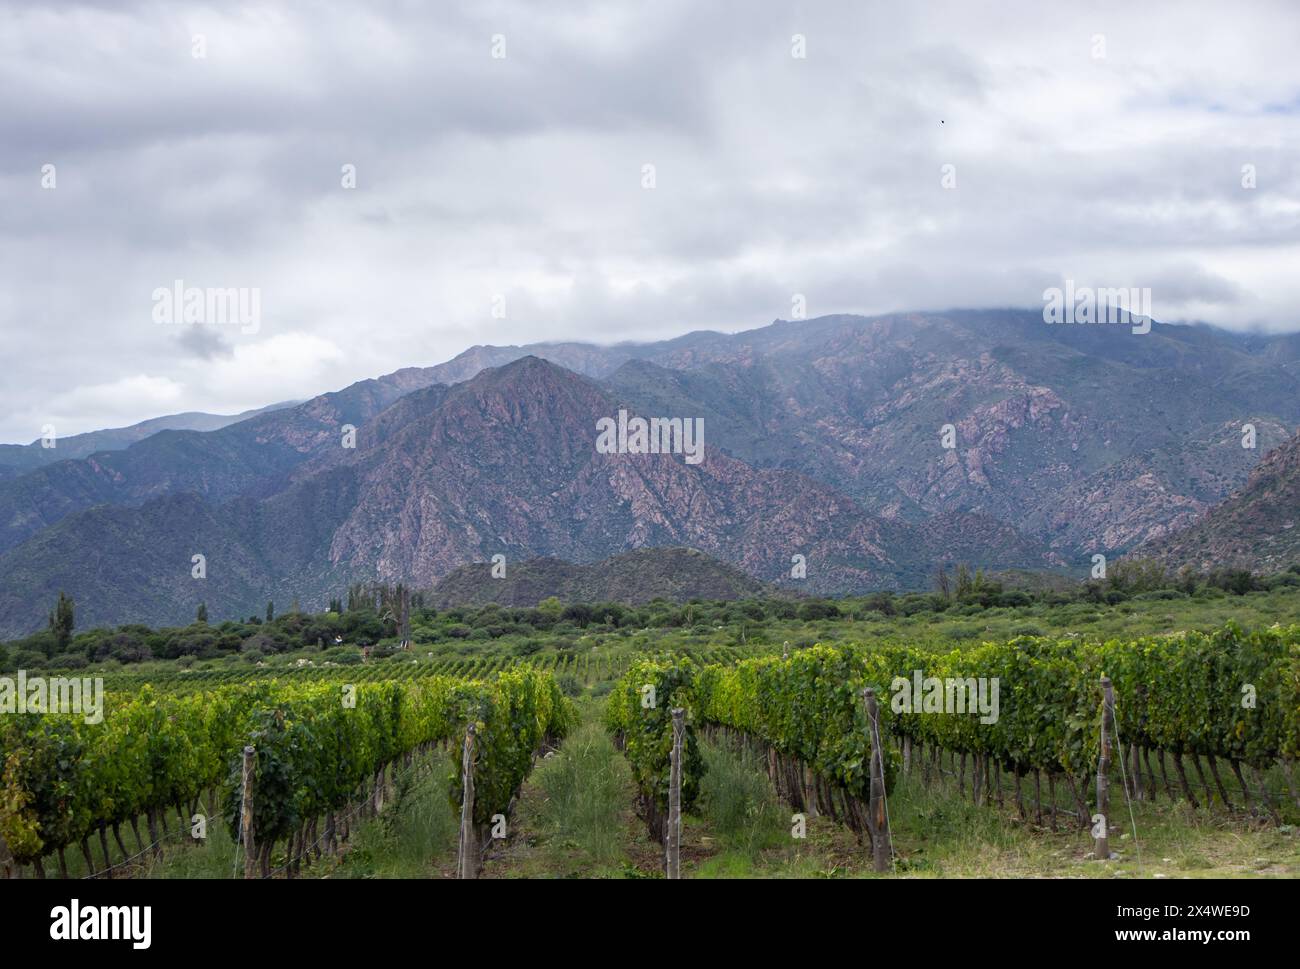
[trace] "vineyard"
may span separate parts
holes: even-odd
[[[0,720],[0,830],[11,875],[113,877],[135,875],[176,850],[202,854],[196,820],[224,833],[232,875],[299,877],[323,857],[346,866],[352,829],[411,809],[410,792],[435,773],[444,825],[461,828],[457,867],[464,877],[507,870],[515,816],[540,810],[530,776],[539,754],[547,754],[539,783],[551,784],[578,754],[564,740],[580,730],[586,757],[599,760],[602,743],[627,767],[630,789],[589,810],[604,839],[639,844],[652,874],[675,873],[671,848],[718,811],[745,770],[758,771],[766,788],[745,796],[782,803],[793,822],[786,837],[766,836],[786,852],[830,851],[855,870],[906,871],[929,832],[933,798],[951,798],[1034,831],[1140,838],[1137,816],[1180,829],[1212,816],[1249,830],[1289,832],[1300,808],[1292,767],[1300,751],[1300,626],[1242,629],[1230,623],[1213,631],[1105,640],[1035,636],[955,647],[843,642],[832,645],[703,644],[656,651],[543,652],[529,657],[399,655],[372,662],[261,668],[108,672],[102,723],[70,715],[19,713]],[[616,828],[623,808],[635,811],[642,834]],[[1098,767],[1117,780],[1114,801],[1104,802]],[[773,810],[747,801],[741,819]],[[616,769],[592,767],[607,787]],[[809,825],[817,844],[803,846]]]
[[[147,686],[160,693],[207,692],[219,687],[256,683],[272,677],[283,683],[357,682],[404,682],[438,676],[474,680],[517,669],[530,669],[573,678],[585,685],[618,678],[633,660],[633,653],[625,651],[575,654],[554,652],[528,657],[485,656],[397,657],[373,663],[282,666],[270,671],[255,667],[233,667],[200,670],[174,669],[164,673],[123,670],[100,674],[109,693],[133,694]],[[711,646],[682,648],[670,654],[706,663],[729,663],[764,650],[760,647],[743,648]]]
[[[1211,634],[1194,633],[1097,644],[1030,638],[939,654],[904,648],[865,650],[816,647],[787,658],[766,657],[725,666],[646,662],[633,665],[607,702],[606,721],[630,761],[641,796],[641,814],[657,837],[665,826],[672,732],[669,708],[683,709],[690,725],[682,758],[681,807],[688,810],[700,786],[701,760],[694,751],[697,727],[760,751],[775,788],[796,811],[816,811],[840,819],[877,849],[888,835],[883,803],[900,769],[940,772],[943,756],[958,765],[959,788],[964,791],[967,758],[971,761],[971,797],[980,804],[1003,803],[1003,770],[1012,775],[1018,815],[1026,817],[1021,777],[1032,774],[1041,812],[1041,778],[1064,779],[1077,807],[1078,821],[1095,820],[1100,806],[1088,803],[1088,774],[1099,770],[1105,682],[1115,685],[1110,711],[1125,797],[1155,796],[1162,782],[1167,795],[1200,806],[1184,764],[1193,765],[1203,798],[1234,807],[1219,764],[1228,764],[1249,812],[1259,804],[1278,825],[1285,800],[1300,806],[1292,765],[1300,751],[1300,627],[1243,631],[1233,625]],[[944,707],[945,694],[932,689],[924,702],[913,703],[914,687],[923,682],[960,685],[972,701],[956,711]],[[980,681],[1005,687],[996,716],[986,723],[973,703]],[[872,764],[879,771],[882,809],[876,811]],[[1284,792],[1265,775],[1274,771],[1284,778]],[[895,700],[875,707],[875,694]],[[1168,780],[1171,762],[1180,784]]]
[[[66,848],[79,844],[90,872],[98,871],[88,841],[96,835],[109,869],[108,830],[126,855],[120,826],[129,823],[143,852],[137,819],[147,823],[151,848],[157,848],[170,811],[188,828],[204,794],[232,831],[249,828],[257,835],[257,861],[266,876],[275,844],[284,843],[288,857],[297,861],[308,836],[335,845],[335,815],[360,802],[381,808],[387,772],[440,745],[456,745],[471,725],[478,739],[473,768],[475,824],[481,827],[496,813],[506,810],[542,744],[559,740],[573,724],[574,712],[549,674],[518,669],[481,681],[438,676],[343,685],[263,682],[171,696],[145,686],[135,698],[113,695],[104,723],[91,725],[77,717],[29,713],[6,719],[0,738],[0,756],[5,766],[0,794],[0,832],[17,864],[30,864],[44,878],[42,859],[54,853],[66,878]],[[247,813],[249,771],[242,767],[250,748],[256,787],[252,816]]]

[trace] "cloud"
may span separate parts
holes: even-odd
[[[143,374],[136,374],[105,383],[88,384],[54,394],[37,406],[29,407],[15,415],[17,425],[37,429],[28,440],[32,440],[46,424],[54,425],[56,436],[63,437],[99,428],[120,426],[137,422],[146,418],[136,415],[157,416],[177,411],[183,398],[182,385],[168,378]]]
[[[437,5],[139,3],[0,7],[0,143],[0,340],[21,366],[0,368],[0,440],[31,440],[35,416],[64,407],[77,389],[121,385],[142,371],[177,388],[176,408],[227,412],[330,389],[400,367],[440,362],[473,343],[662,338],[697,328],[744,329],[787,315],[796,292],[814,313],[1041,305],[1041,289],[1067,277],[1099,286],[1150,286],[1162,317],[1278,331],[1299,329],[1300,65],[1294,55],[1300,10],[1282,1],[1234,9],[1213,2],[1051,5],[1015,0],[990,13],[964,2],[791,5],[774,1],[528,4],[519,0]],[[258,334],[179,335],[149,322],[150,292],[178,278],[192,285],[260,288],[264,320]],[[118,411],[143,420],[161,403],[145,388]],[[66,418],[88,427],[106,418],[96,404]],[[45,164],[55,165],[57,188],[40,187]],[[356,189],[342,187],[343,165],[356,166]],[[803,35],[807,58],[791,57],[792,35]],[[505,36],[505,59],[491,57],[496,34]],[[654,165],[655,188],[642,188],[644,165]],[[200,33],[207,57],[191,56]]]
[[[176,340],[186,352],[202,360],[213,360],[219,358],[228,358],[234,355],[234,349],[225,343],[218,332],[202,326],[190,326],[182,328]]]

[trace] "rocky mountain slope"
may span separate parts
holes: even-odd
[[[339,392],[324,394],[296,406],[271,411],[212,432],[164,430],[121,450],[98,452],[81,459],[64,460],[0,482],[0,553],[75,513],[101,504],[132,506],[160,496],[192,492],[220,501],[240,495],[266,496],[288,485],[290,471],[314,454],[339,446],[343,425],[360,425],[412,390],[428,385],[424,372],[411,370],[357,383]]]
[[[826,594],[923,584],[936,560],[978,559],[996,568],[1051,565],[1051,555],[1006,523],[962,514],[920,523],[874,518],[852,499],[796,471],[756,469],[706,442],[706,460],[688,465],[680,454],[600,454],[593,448],[598,419],[617,413],[621,401],[590,379],[530,356],[448,388],[440,384],[408,395],[362,430],[355,449],[332,448],[276,493],[219,502],[191,493],[160,497],[137,507],[104,506],[74,513],[0,557],[0,632],[11,635],[40,623],[49,597],[64,589],[78,601],[83,623],[104,623],[130,617],[182,622],[204,600],[212,616],[246,614],[268,598],[316,604],[358,578],[400,581],[427,587],[459,566],[503,553],[511,563],[546,555],[585,564],[640,547],[690,546],[739,568],[759,580]],[[192,555],[206,556],[206,578],[191,579]],[[795,555],[803,556],[806,576],[791,576]]]
[[[63,461],[0,481],[0,634],[38,626],[60,588],[77,598],[82,622],[184,620],[202,598],[214,616],[248,613],[270,598],[318,605],[353,579],[386,579],[430,586],[459,567],[501,553],[514,563],[546,555],[582,565],[646,546],[692,546],[761,580],[826,593],[926,586],[938,563],[963,561],[989,568],[1083,568],[1093,550],[1118,554],[1175,533],[1243,485],[1263,454],[1300,422],[1300,340],[1158,324],[1142,336],[1123,328],[1046,326],[1038,313],[1006,310],[795,320],[735,334],[700,332],[657,343],[606,347],[575,343],[473,348],[439,367],[409,368],[211,432],[164,430],[121,450]],[[707,461],[696,466],[670,455],[599,454],[594,448],[595,421],[623,409],[645,416],[704,418]],[[205,585],[188,579],[191,554],[219,549]],[[1258,449],[1240,447],[1241,424],[1257,427]],[[357,425],[356,448],[342,447],[341,427]],[[807,577],[791,578],[794,555],[806,556]],[[952,425],[954,448],[941,446],[943,426]]]
[[[1217,567],[1242,568],[1257,572],[1276,572],[1300,563],[1300,434],[1266,455],[1242,489],[1193,524],[1142,546],[1137,554],[1153,556],[1175,569],[1188,564],[1201,571]]]
[[[1038,313],[1009,310],[865,318],[841,316],[786,322],[736,334],[697,333],[661,343],[606,348],[602,357],[564,344],[514,348],[476,348],[446,366],[462,376],[480,359],[530,353],[596,376],[646,413],[690,413],[705,416],[713,441],[756,467],[796,469],[855,498],[876,515],[921,520],[939,512],[971,512],[1009,521],[1073,561],[1085,553],[1129,548],[1188,523],[1243,484],[1262,453],[1282,442],[1300,417],[1300,342],[1288,337],[1241,336],[1205,327],[1154,325],[1150,334],[1136,335],[1124,328],[1046,326]],[[957,445],[938,462],[932,460],[944,424],[954,425]],[[1260,442],[1254,451],[1240,448],[1240,425],[1255,423]]]

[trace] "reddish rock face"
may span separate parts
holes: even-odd
[[[1159,326],[1140,336],[1121,328],[1048,327],[1037,312],[989,311],[793,321],[732,335],[699,333],[661,344],[600,349],[570,344],[512,348],[477,348],[446,366],[463,378],[479,360],[529,353],[598,378],[607,388],[641,406],[697,410],[712,417],[710,440],[755,468],[797,470],[852,498],[874,516],[919,521],[943,513],[990,516],[1015,527],[1029,543],[1044,545],[1065,561],[1078,562],[1085,552],[1125,550],[1187,525],[1242,485],[1265,451],[1287,439],[1289,426],[1300,421],[1300,383],[1294,375],[1300,345],[1281,337],[1257,344],[1213,330]],[[1241,422],[1250,419],[1259,429],[1259,447],[1253,451],[1239,447]],[[949,422],[957,427],[957,448],[945,453],[938,448],[939,427]]]
[[[773,582],[787,576],[794,553],[816,562],[837,561],[835,576],[824,575],[818,584],[895,586],[892,561],[884,548],[882,526],[849,498],[796,472],[756,470],[706,442],[704,462],[692,466],[679,455],[597,453],[597,421],[618,412],[619,401],[592,381],[535,358],[526,358],[455,387],[434,409],[419,415],[371,449],[359,449],[347,468],[358,480],[357,502],[333,535],[330,560],[371,569],[381,578],[403,577],[427,585],[466,562],[484,560],[497,550],[521,559],[541,554],[582,562],[645,546],[691,546]]]

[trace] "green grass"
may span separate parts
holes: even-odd
[[[705,766],[699,801],[699,815],[707,823],[723,849],[752,859],[765,849],[784,844],[789,838],[789,812],[779,803],[761,763],[749,749],[735,749],[724,743],[705,742],[701,745]]]
[[[148,866],[145,877],[160,879],[226,879],[243,877],[243,855],[237,851],[230,834],[218,819],[209,823],[206,840],[202,843],[173,845],[166,848],[160,858]]]
[[[398,778],[393,799],[387,803],[378,818],[367,818],[353,826],[346,849],[334,877],[349,878],[408,878],[437,877],[454,870],[460,816],[449,801],[450,759],[446,752],[436,751],[422,764],[417,762],[414,773]]]
[[[890,802],[895,841],[904,872],[941,877],[1135,877],[1148,878],[1300,876],[1300,840],[1290,826],[1278,827],[1220,810],[1196,810],[1181,802],[1173,804],[1167,799],[1133,803],[1131,817],[1121,789],[1112,803],[1110,847],[1120,858],[1104,862],[1093,861],[1091,832],[1068,816],[1061,816],[1057,833],[1035,825],[1031,806],[1028,822],[1020,822],[1008,795],[1004,807],[975,805],[956,795],[953,784],[924,786],[915,776],[901,781]],[[1058,789],[1063,809],[1066,795]]]
[[[409,771],[397,773],[388,802],[378,817],[355,820],[337,858],[324,855],[301,868],[299,877],[372,878],[422,878],[454,873],[459,817],[447,797],[451,763],[446,752],[438,751],[417,760]],[[145,877],[169,879],[223,879],[243,877],[244,857],[220,820],[209,821],[207,837],[202,843],[170,843],[158,859],[144,859],[139,870]],[[283,845],[278,846],[271,862],[273,870],[284,864]]]
[[[555,751],[541,759],[524,785],[506,844],[494,846],[484,863],[486,877],[579,877],[617,878],[642,875],[637,859],[653,852],[633,811],[635,793],[630,768],[600,724],[600,702],[590,696],[578,704],[583,720]]]
[[[590,863],[597,866],[614,864],[622,858],[622,814],[630,779],[628,767],[615,749],[606,733],[597,723],[585,722],[565,742],[560,750],[541,763],[534,776],[535,787],[542,800],[538,812],[538,830],[556,845],[579,852]]]
[[[1102,862],[1092,859],[1093,844],[1089,831],[1064,814],[1058,816],[1058,831],[1036,825],[1031,801],[1028,822],[1019,821],[1006,777],[1003,807],[978,805],[957,793],[955,781],[926,785],[915,775],[900,780],[889,800],[890,823],[896,855],[895,868],[884,877],[872,872],[870,853],[847,829],[826,817],[809,817],[806,839],[784,838],[758,852],[736,849],[709,809],[686,821],[683,856],[694,856],[695,864],[683,866],[687,877],[801,878],[842,877],[1043,878],[1145,878],[1162,879],[1264,877],[1300,877],[1300,831],[1289,825],[1276,826],[1220,810],[1209,811],[1162,799],[1154,803],[1135,803],[1132,820],[1122,799],[1114,808],[1110,844],[1119,859]],[[729,771],[713,779],[719,786],[726,776],[733,789],[722,794],[722,800],[755,798],[753,775],[741,777]],[[1058,788],[1062,811],[1067,795]],[[767,785],[766,775],[760,771],[757,778]],[[1131,833],[1136,822],[1137,844]]]

